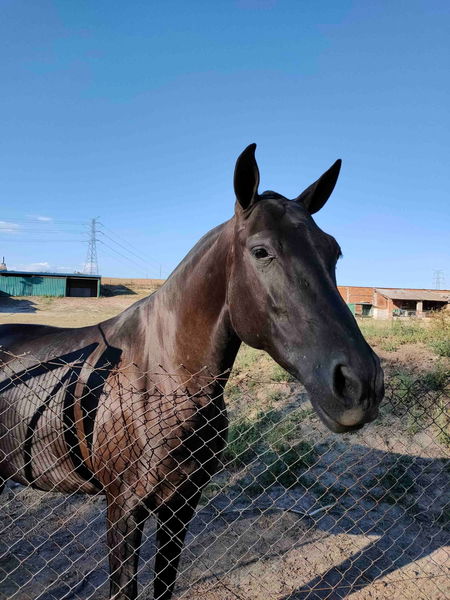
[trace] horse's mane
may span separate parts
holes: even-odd
[[[229,221],[227,221],[215,227],[202,236],[200,239],[169,275],[166,281],[168,283],[177,276],[183,274],[197,263],[198,259],[202,255],[214,244]]]

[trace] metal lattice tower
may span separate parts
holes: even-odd
[[[98,265],[97,248],[97,222],[98,218],[91,219],[90,234],[88,242],[88,247],[86,260],[83,272],[87,274],[94,275],[98,275],[99,271]]]
[[[441,289],[443,284],[444,284],[445,279],[443,270],[438,269],[440,270],[434,270],[433,273],[433,288],[436,289]]]

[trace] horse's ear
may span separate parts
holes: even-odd
[[[339,175],[342,161],[338,159],[319,179],[302,192],[295,200],[299,202],[302,202],[311,215],[319,211],[327,201],[333,191]]]
[[[255,154],[256,144],[254,143],[248,146],[240,155],[237,160],[234,173],[234,188],[237,200],[241,207],[245,210],[257,199],[258,193],[258,188],[260,179],[258,167],[255,158]]]

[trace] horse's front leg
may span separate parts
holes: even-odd
[[[116,600],[134,600],[137,596],[137,572],[139,553],[142,537],[142,532],[145,521],[148,516],[148,511],[142,503],[128,502],[123,497],[119,496],[115,498],[108,498],[108,509],[107,513],[108,523],[107,539],[109,550],[110,580],[110,598]]]
[[[180,556],[189,523],[194,513],[201,495],[201,490],[184,499],[178,495],[158,509],[157,540],[158,547],[155,562],[154,600],[171,600],[177,572]]]

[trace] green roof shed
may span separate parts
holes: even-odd
[[[88,276],[80,274],[34,273],[13,271],[0,271],[0,295],[15,296],[49,296],[58,297],[69,296],[96,297],[100,295],[100,285],[101,277],[94,275]]]

